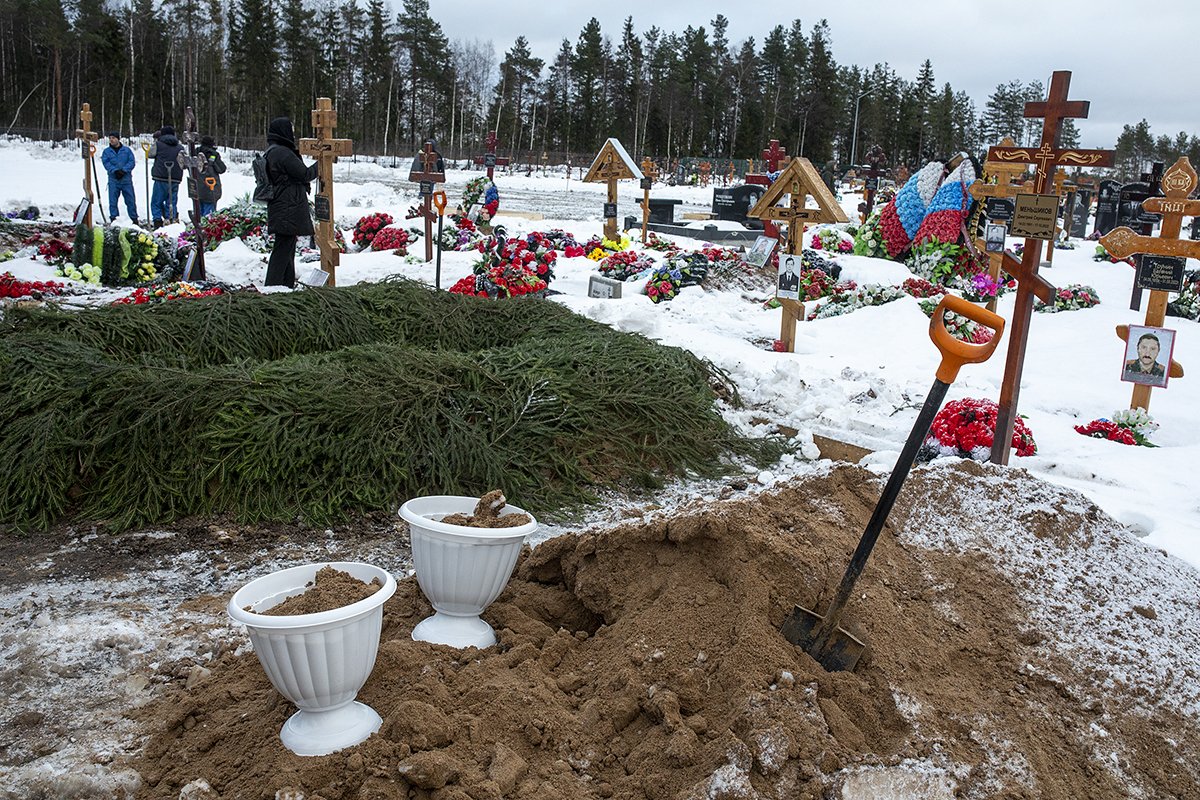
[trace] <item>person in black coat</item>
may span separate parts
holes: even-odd
[[[158,133],[149,155],[153,160],[151,175],[154,185],[151,201],[152,226],[156,228],[166,223],[173,222],[178,219],[177,202],[179,186],[183,178],[182,168],[177,159],[183,148],[176,135],[173,127],[165,124]]]
[[[291,119],[279,116],[269,124],[267,137],[268,145],[264,155],[267,165],[267,174],[274,191],[273,199],[267,202],[268,232],[274,235],[275,239],[266,274],[266,285],[295,286],[295,247],[299,236],[310,236],[314,234],[314,227],[308,204],[308,195],[311,181],[317,177],[317,163],[306,167],[299,154]]]

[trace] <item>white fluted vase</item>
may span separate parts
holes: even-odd
[[[374,668],[381,633],[383,604],[396,592],[396,580],[385,570],[370,564],[354,562],[330,562],[291,567],[254,580],[235,593],[227,606],[231,619],[246,626],[254,649],[273,686],[300,710],[286,721],[279,735],[285,747],[300,756],[324,755],[362,742],[381,727],[382,719],[372,708],[354,699]],[[341,608],[312,614],[273,616],[262,613],[290,597],[303,593],[318,571],[327,565],[368,583],[377,577],[383,586],[369,597]]]
[[[469,647],[486,648],[496,643],[495,631],[479,616],[502,591],[509,579],[525,539],[537,529],[538,524],[531,514],[529,523],[508,528],[480,528],[446,524],[440,519],[454,513],[472,514],[479,498],[456,496],[428,496],[409,500],[399,509],[400,516],[409,524],[415,570],[420,588],[435,610],[435,614],[420,622],[413,630],[413,639],[463,648]],[[507,505],[500,516],[528,513],[518,507]]]

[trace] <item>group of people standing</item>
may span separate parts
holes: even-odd
[[[153,186],[150,198],[150,227],[154,229],[178,221],[178,191],[184,177],[183,169],[178,160],[184,148],[171,125],[165,125],[154,133],[154,140],[147,152]],[[116,220],[119,215],[118,200],[123,199],[130,222],[140,225],[132,175],[136,165],[136,160],[132,149],[123,143],[118,132],[114,131],[108,134],[109,145],[100,156],[108,177],[109,213],[111,219]],[[199,155],[205,159],[198,183],[188,178],[189,197],[199,198],[201,218],[213,212],[221,195],[221,176],[227,169],[211,135],[200,138]]]
[[[317,164],[306,166],[300,156],[292,121],[285,116],[272,119],[268,127],[265,158],[271,190],[267,205],[268,232],[275,237],[268,263],[265,285],[295,286],[295,249],[299,237],[315,235],[308,199],[311,183],[317,176]],[[155,135],[147,155],[153,187],[150,202],[151,228],[178,221],[177,202],[179,185],[184,177],[178,158],[183,148],[172,126],[164,125]],[[118,199],[123,197],[130,220],[139,225],[132,176],[135,166],[134,152],[122,142],[117,132],[112,132],[101,160],[108,174],[110,218],[118,218]],[[214,211],[221,194],[221,174],[227,170],[211,136],[203,136],[200,141],[199,153],[206,157],[198,186],[189,178],[189,195],[200,200],[202,217]]]

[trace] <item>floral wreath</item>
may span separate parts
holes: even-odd
[[[486,225],[495,215],[498,209],[499,201],[499,193],[493,181],[485,175],[473,179],[466,184],[461,205],[464,213],[469,213],[476,203],[481,203],[481,208],[476,221]]]

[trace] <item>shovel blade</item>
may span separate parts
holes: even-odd
[[[788,641],[806,651],[828,671],[853,671],[859,660],[866,649],[867,645],[845,629],[838,626],[825,643],[813,642],[813,632],[825,618],[811,610],[796,605],[782,625],[781,632]]]

